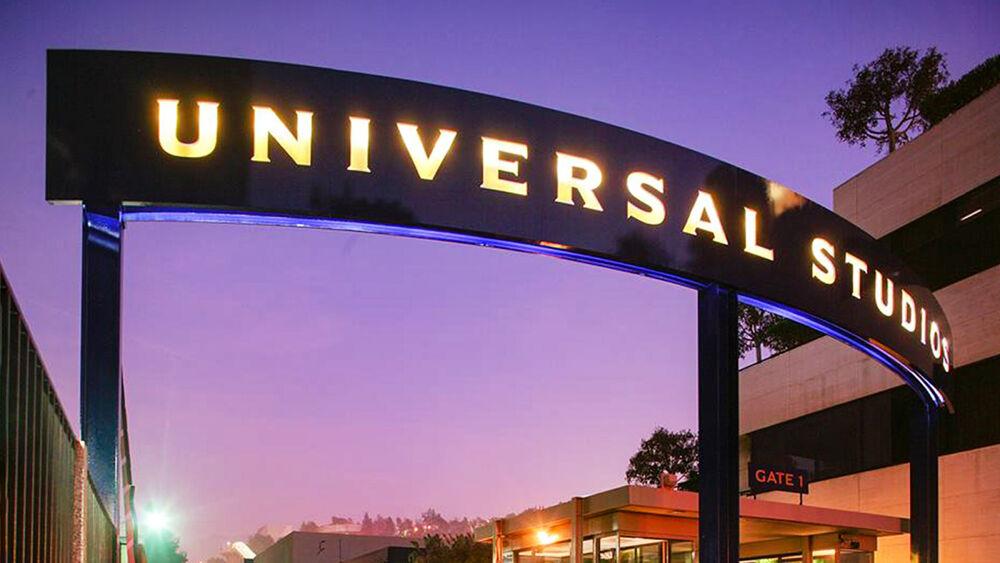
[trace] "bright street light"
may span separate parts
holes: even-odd
[[[146,512],[143,516],[142,523],[147,530],[153,532],[158,532],[167,528],[169,523],[169,517],[163,510],[153,510]]]

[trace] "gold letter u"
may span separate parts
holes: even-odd
[[[157,99],[159,110],[159,142],[164,151],[173,156],[188,158],[200,158],[211,154],[216,146],[218,127],[218,103],[197,101],[199,119],[198,132],[196,140],[190,143],[185,143],[178,140],[177,136],[178,114],[179,101],[170,99]]]

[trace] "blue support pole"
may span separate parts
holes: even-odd
[[[97,493],[114,524],[118,526],[118,482],[121,381],[120,366],[121,331],[121,250],[123,226],[118,208],[90,206],[85,203],[83,214],[81,332],[81,433],[88,452],[88,471]]]
[[[940,418],[940,408],[931,403],[926,402],[915,404],[912,411],[910,434],[910,485],[911,563],[938,563],[938,548],[939,532],[938,511],[939,493],[938,434]]]
[[[698,291],[698,324],[699,488],[699,561],[703,563],[739,563],[739,541],[738,406],[738,384],[737,299],[734,292],[716,285],[712,285]]]

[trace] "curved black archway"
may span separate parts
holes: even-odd
[[[375,76],[282,64],[197,56],[96,51],[50,51],[48,82],[47,199],[57,203],[84,204],[83,436],[97,456],[93,471],[107,503],[117,494],[114,467],[117,408],[102,408],[101,400],[120,397],[118,369],[121,231],[127,221],[205,221],[339,229],[419,237],[542,253],[667,280],[699,290],[700,422],[703,448],[702,549],[706,561],[738,558],[736,487],[736,383],[735,314],[737,298],[803,322],[864,351],[897,373],[921,398],[925,407],[916,426],[927,433],[914,448],[912,509],[915,547],[933,561],[936,542],[936,475],[936,454],[931,441],[937,410],[947,401],[935,382],[935,373],[949,371],[953,354],[948,322],[930,290],[877,241],[839,216],[779,184],[695,151],[610,125],[522,103],[454,89]]]

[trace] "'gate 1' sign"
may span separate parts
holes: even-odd
[[[799,469],[757,465],[750,463],[748,479],[751,492],[757,494],[772,491],[782,491],[807,494],[809,486],[809,477],[807,472]]]
[[[948,324],[933,294],[877,241],[835,214],[775,182],[683,147],[591,120],[504,99],[409,81],[291,65],[197,56],[97,51],[50,51],[48,65],[47,199],[124,208],[126,219],[213,220],[321,226],[430,237],[544,252],[667,279],[694,287],[716,282],[739,291],[749,302],[785,313],[864,349],[940,400],[940,394],[926,376],[951,367],[953,352]]]

